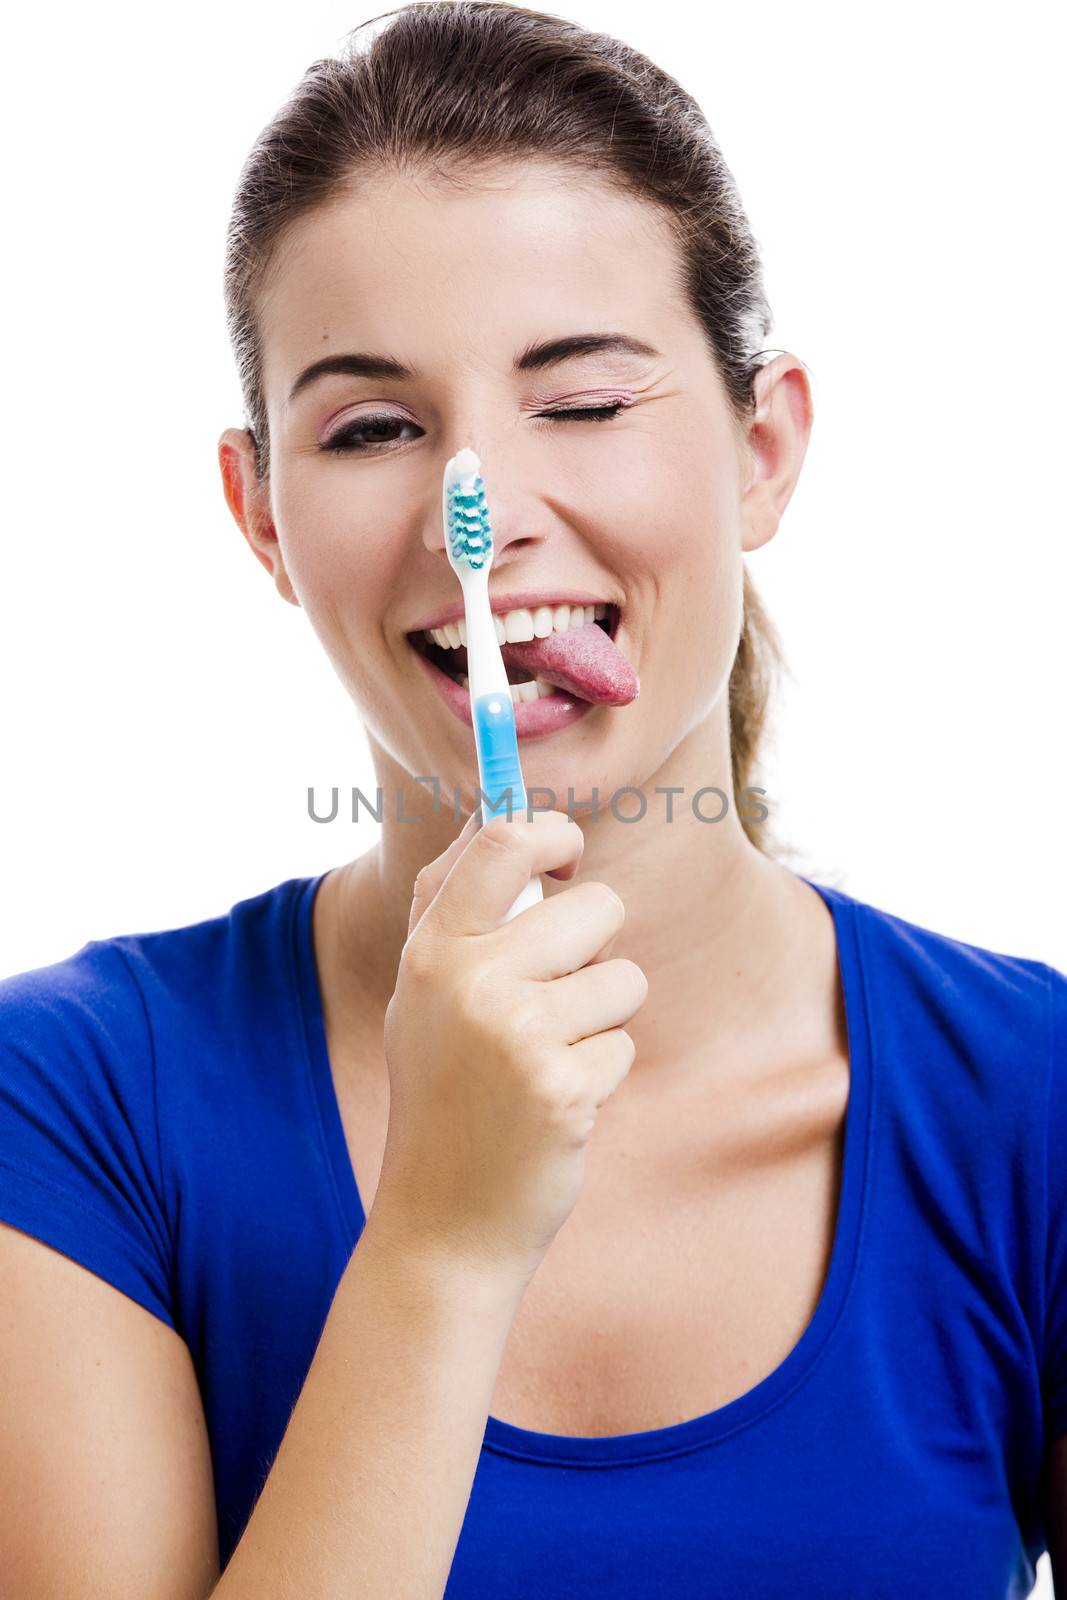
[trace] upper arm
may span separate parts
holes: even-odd
[[[211,1458],[199,1389],[188,1348],[173,1328],[84,1267],[21,1231],[0,1222],[0,1567],[7,1592],[21,1600],[105,1600],[205,1600],[218,1580],[217,1530]]]

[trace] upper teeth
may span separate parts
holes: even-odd
[[[580,627],[589,622],[605,619],[609,610],[606,602],[584,606],[564,604],[553,607],[546,605],[533,609],[523,608],[493,615],[498,643],[523,642]],[[462,619],[441,628],[426,631],[425,636],[443,649],[467,647],[466,621]]]

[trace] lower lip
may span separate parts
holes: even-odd
[[[540,697],[535,701],[514,703],[516,738],[530,738],[550,734],[572,725],[596,708],[593,704],[557,689],[553,695]],[[450,710],[473,731],[469,689],[459,684],[413,645],[412,649]]]

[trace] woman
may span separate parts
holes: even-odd
[[[7,1429],[0,1438],[6,1571],[21,1595],[569,1595],[1023,1595],[1067,1523],[1067,979],[1044,963],[967,946],[806,880],[777,860],[750,794],[776,646],[742,561],[772,537],[799,476],[812,420],[802,363],[758,349],[769,327],[756,248],[728,171],[694,101],[638,53],[553,16],[490,3],[404,7],[366,49],[315,65],[248,157],[232,214],[225,292],[250,425],[219,440],[225,495],[245,538],[287,602],[302,606],[364,719],[386,805],[377,848],[315,879],[293,879],[196,926],[106,940],[0,985],[0,1196]],[[588,704],[556,733],[522,741],[524,776],[551,808],[478,828],[471,733],[440,690],[463,659],[425,636],[461,614],[439,522],[443,462],[468,443],[482,456],[495,521],[490,596],[513,642],[546,606],[557,629],[590,604],[641,688],[626,706]],[[547,874],[545,904],[500,922],[531,872]]]

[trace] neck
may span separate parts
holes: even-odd
[[[708,761],[707,729],[693,731],[639,790],[619,793],[613,815],[610,789],[601,788],[596,818],[576,801],[573,810],[586,839],[579,877],[609,883],[626,905],[626,920],[608,955],[636,961],[649,980],[648,1000],[626,1027],[636,1045],[635,1062],[625,1082],[626,1099],[636,1104],[645,1085],[659,1095],[675,1082],[681,1087],[694,1077],[757,1072],[763,1059],[781,1064],[784,1030],[800,1052],[824,1049],[820,1009],[811,1007],[811,985],[833,969],[833,924],[819,895],[750,842],[738,819],[724,734],[718,761]],[[352,1006],[382,1014],[393,991],[407,925],[415,876],[454,839],[474,800],[454,819],[449,794],[436,806],[428,785],[416,783],[376,744],[376,776],[384,799],[382,833],[377,846],[334,874],[336,895],[328,922],[331,965],[341,987],[351,981]],[[545,878],[546,898],[570,887]],[[723,804],[711,783],[730,797],[725,816],[713,823]]]

